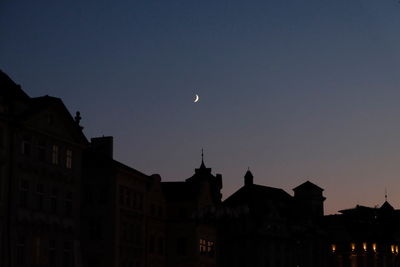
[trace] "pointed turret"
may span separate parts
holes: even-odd
[[[249,168],[248,169],[244,177],[244,182],[245,186],[252,185],[253,185],[254,181],[253,180],[253,176]]]
[[[211,174],[211,168],[207,168],[205,165],[204,160],[204,152],[202,148],[201,159],[201,163],[200,167],[195,169],[195,173],[198,174]]]

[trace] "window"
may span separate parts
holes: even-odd
[[[27,180],[22,180],[20,186],[20,206],[23,208],[27,208],[28,206],[28,198],[29,184]]]
[[[17,256],[16,261],[17,266],[24,265],[25,263],[25,245],[26,241],[24,236],[19,236],[17,240],[16,248],[16,252]]]
[[[57,188],[53,188],[51,192],[50,199],[50,212],[55,214],[56,212],[57,214],[57,209],[58,203],[57,205],[58,199],[58,190]]]
[[[26,156],[30,156],[31,152],[31,145],[30,141],[26,138],[22,141],[21,148],[21,153]]]
[[[66,241],[64,242],[63,251],[63,267],[72,267],[72,262],[73,264],[72,257],[72,241]]]
[[[58,165],[59,159],[59,147],[57,145],[53,145],[52,148],[52,164],[57,165]]]
[[[72,215],[72,192],[68,191],[66,194],[65,201],[65,215],[69,217],[70,216]]]
[[[49,239],[48,253],[48,257],[49,265],[52,266],[56,266],[56,241],[52,239],[50,241]]]
[[[199,251],[201,255],[206,255],[212,257],[214,256],[215,250],[214,243],[213,241],[209,241],[204,239],[200,239],[199,246]]]
[[[36,196],[37,202],[36,204],[37,210],[41,211],[43,210],[44,194],[44,188],[43,184],[37,184]]]
[[[66,153],[66,168],[71,169],[72,167],[72,150],[67,150]]]
[[[199,248],[200,254],[205,254],[206,252],[206,240],[202,239],[200,239],[200,246]]]

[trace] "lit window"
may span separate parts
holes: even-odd
[[[57,145],[53,145],[52,150],[52,163],[55,165],[57,165],[59,160],[58,161],[59,157],[59,147]]]
[[[72,152],[71,150],[67,150],[66,155],[66,168],[71,169],[72,167]]]
[[[363,244],[363,249],[366,253],[367,249],[367,244],[365,241]]]
[[[355,243],[351,243],[351,251],[354,252],[356,248]]]
[[[377,251],[377,247],[376,243],[373,243],[372,246],[373,251],[376,252]]]
[[[396,244],[395,249],[396,254],[398,254],[399,250],[399,246],[397,245]]]
[[[202,239],[200,239],[200,246],[199,248],[200,254],[205,254],[207,249],[206,246],[206,240]]]
[[[395,245],[391,245],[391,252],[394,253],[395,253]]]
[[[332,244],[331,247],[332,252],[336,252],[336,244]]]

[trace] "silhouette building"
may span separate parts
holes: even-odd
[[[325,199],[322,195],[322,189],[308,181],[294,189],[295,195],[293,197],[281,189],[255,184],[252,173],[248,170],[244,177],[244,186],[230,196],[223,202],[224,214],[220,220],[219,232],[221,245],[221,266],[232,267],[276,267],[297,266],[320,267],[325,266],[325,251],[323,230],[320,226],[323,218],[323,203]]]
[[[85,266],[96,267],[116,266],[127,267],[137,267],[141,266],[158,267],[165,266],[166,254],[165,203],[161,187],[161,179],[159,175],[146,175],[113,159],[113,137],[108,137],[91,138],[90,148],[85,152],[84,163],[84,172],[82,210],[82,229],[83,259]]]
[[[400,220],[400,210],[395,210],[386,200],[381,207],[376,207],[372,208],[358,205],[354,208],[341,210],[341,214],[333,215],[329,215],[325,217],[325,226],[330,243],[329,266],[347,267],[392,266],[400,266],[399,248],[400,244],[400,231],[398,227]]]
[[[166,199],[167,251],[168,257],[166,266],[171,267],[216,267],[218,258],[217,249],[219,245],[218,242],[217,229],[215,221],[209,220],[207,214],[215,212],[221,203],[222,176],[219,174],[213,175],[210,168],[205,167],[203,158],[199,168],[195,169],[193,176],[181,182],[162,182],[162,188]]]
[[[394,267],[400,267],[399,249],[400,245],[400,211],[393,208],[386,200],[381,207],[357,206],[351,209],[340,210],[340,214],[324,216],[324,202],[323,189],[308,181],[294,188],[294,194],[290,195],[282,189],[256,184],[250,169],[245,173],[243,186],[222,202],[222,175],[212,173],[211,168],[207,168],[202,155],[201,163],[192,176],[184,181],[164,182],[158,174],[148,175],[113,159],[113,136],[91,138],[90,143],[81,131],[79,111],[74,119],[59,98],[46,96],[31,98],[4,73],[0,71],[0,266],[37,267]]]
[[[60,99],[48,96],[32,98],[23,92],[7,75],[0,71],[0,250],[0,266],[63,266],[68,267],[80,264],[80,194],[82,158],[82,154],[87,142],[78,121],[74,120]]]

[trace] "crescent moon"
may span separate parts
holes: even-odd
[[[198,102],[199,101],[199,97],[196,93],[194,103]]]

